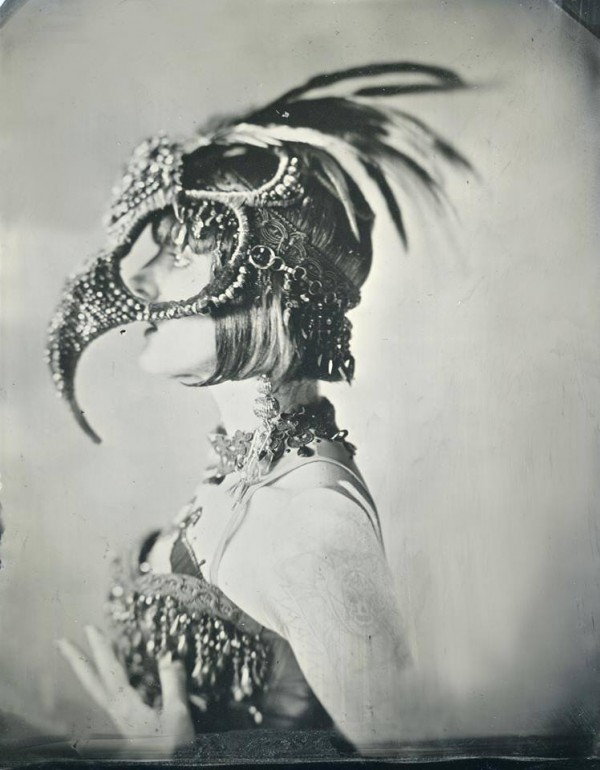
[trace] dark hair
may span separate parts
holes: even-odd
[[[295,327],[286,322],[282,294],[283,284],[280,273],[269,273],[268,284],[255,296],[246,296],[241,304],[226,306],[215,310],[217,362],[215,370],[205,384],[244,379],[267,372],[277,385],[290,380],[314,377],[307,363],[311,353]],[[354,234],[343,205],[327,180],[319,171],[320,162],[319,151],[290,144],[287,149],[300,159],[305,170],[303,200],[277,212],[279,218],[291,232],[298,233],[310,243],[311,259],[317,260],[324,275],[333,272],[338,273],[357,291],[369,275],[372,257],[371,236],[373,216],[356,183],[338,166],[339,173],[343,175],[358,219],[358,241]],[[240,145],[227,148],[212,145],[187,156],[183,181],[185,186],[219,190],[228,189],[255,189],[273,175],[277,160],[273,152],[250,146]],[[218,245],[227,257],[234,248],[235,232],[225,233]],[[215,248],[216,235],[208,234],[195,247],[205,253]],[[337,371],[330,379],[342,379]]]

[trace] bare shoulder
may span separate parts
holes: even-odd
[[[339,546],[343,544],[349,547],[364,547],[366,541],[378,542],[370,519],[359,503],[338,490],[325,485],[329,479],[323,476],[323,469],[316,467],[312,470],[315,476],[311,481],[322,480],[323,485],[314,483],[302,489],[263,488],[254,498],[247,517],[249,528],[255,527],[269,533],[268,537],[277,543],[279,554],[291,555],[308,545],[315,549],[329,550],[333,545]]]
[[[357,569],[362,573],[381,574],[385,561],[380,543],[364,510],[359,504],[340,493],[324,486],[312,486],[298,492],[272,487],[262,488],[254,495],[242,525],[230,543],[221,563],[220,584],[230,597],[257,620],[279,632],[286,621],[280,611],[282,597],[291,585],[320,584],[322,588],[333,583],[340,585],[348,579],[348,567],[352,565],[354,575]]]

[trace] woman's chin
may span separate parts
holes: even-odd
[[[196,362],[192,363],[190,362],[167,360],[163,357],[153,355],[151,351],[147,349],[140,356],[138,360],[139,367],[144,373],[176,380],[186,385],[195,384],[199,384],[210,376],[211,370],[209,366],[199,366]]]
[[[203,377],[198,373],[178,373],[170,375],[171,378],[174,379],[184,385],[200,385],[207,379],[208,375]]]
[[[203,317],[190,317],[162,322],[146,330],[145,343],[139,357],[139,368],[148,374],[177,379],[188,384],[192,381],[196,383],[208,378],[214,370],[216,363],[216,356],[214,330],[207,327],[207,320]]]

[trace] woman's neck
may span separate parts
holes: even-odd
[[[238,381],[229,381],[211,387],[211,393],[214,397],[220,413],[222,422],[228,434],[232,435],[236,430],[253,431],[257,426],[259,420],[254,413],[255,402],[259,395],[257,378]],[[272,394],[277,398],[282,412],[288,411],[293,407],[313,403],[319,399],[318,384],[314,381],[305,380],[285,384]]]

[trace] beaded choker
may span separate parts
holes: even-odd
[[[352,458],[357,449],[346,439],[348,431],[339,429],[336,424],[334,406],[325,398],[321,398],[315,403],[299,407],[289,412],[282,412],[272,424],[267,448],[262,452],[262,456],[269,455],[271,464],[277,461],[285,454],[295,452],[302,457],[309,457],[315,454],[311,444],[325,440],[338,442],[342,444]],[[220,483],[227,474],[243,470],[247,461],[255,433],[237,430],[232,436],[227,435],[222,428],[208,437],[212,447],[218,457],[218,463],[215,468],[211,468],[209,482]]]

